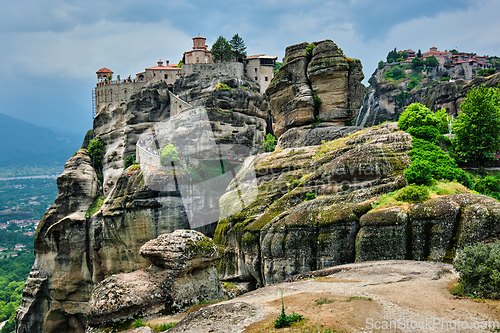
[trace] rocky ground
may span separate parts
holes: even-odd
[[[246,332],[385,332],[490,332],[495,331],[487,328],[473,329],[474,322],[484,325],[487,320],[500,322],[500,302],[478,300],[456,297],[450,293],[449,288],[457,283],[458,275],[449,264],[432,262],[398,261],[391,260],[367,262],[343,265],[305,274],[293,282],[286,282],[258,289],[231,300],[205,307],[184,317],[169,333],[186,332],[190,333],[215,332],[221,333]],[[304,316],[305,320],[286,329],[274,329],[273,322],[281,310],[280,288],[283,292],[286,314],[294,312]],[[180,321],[181,315],[171,318],[162,318],[154,322]],[[392,323],[392,329],[383,327]],[[468,324],[470,329],[464,329]]]

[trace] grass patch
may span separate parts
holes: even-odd
[[[325,142],[323,141],[316,152],[315,158],[319,158],[329,151],[332,151],[346,147],[346,143],[350,138],[350,134],[349,136],[336,139],[336,140]]]
[[[355,300],[362,300],[371,301],[372,299],[368,297],[358,296],[353,296],[349,298],[350,299],[345,302],[349,302]]]
[[[314,300],[315,303],[316,301],[316,305],[320,306],[324,304],[330,304],[334,302],[335,302],[335,300],[331,300],[325,297],[322,298]]]
[[[90,217],[101,208],[103,204],[106,197],[100,197],[96,199],[95,200],[92,204],[88,209],[85,215],[85,218],[89,218]]]
[[[429,186],[425,186],[429,191],[430,198],[432,199],[440,197],[440,196],[457,194],[464,193],[470,193],[471,191],[461,184],[457,182],[453,181],[448,181],[444,180],[438,181],[433,180]],[[383,209],[394,206],[404,206],[409,204],[399,199],[400,195],[407,187],[395,191],[385,194],[377,198],[377,199],[372,205],[372,210],[376,210]]]

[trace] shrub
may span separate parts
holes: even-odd
[[[174,144],[170,144],[166,146],[162,149],[160,160],[161,165],[166,166],[171,166],[172,162],[176,162],[180,161],[180,158],[178,157],[178,153],[176,149],[173,145]]]
[[[313,49],[317,46],[313,43],[311,43],[307,45],[306,50],[306,56],[310,59],[312,57],[312,53]]]
[[[423,105],[419,103],[410,104],[400,116],[398,125],[400,130],[407,131],[411,127],[415,127],[430,126],[435,127],[439,132],[444,134],[448,132],[448,127],[447,114],[445,109],[433,112],[429,109]]]
[[[441,137],[441,133],[438,131],[436,127],[430,126],[423,126],[421,127],[411,127],[405,131],[408,133],[413,137],[435,143],[439,143],[438,142],[439,137]]]
[[[233,89],[226,84],[222,83],[218,83],[216,87],[217,91],[218,90],[233,91],[231,90]]]
[[[425,185],[409,185],[400,190],[400,192],[394,198],[399,201],[410,202],[422,202],[430,199],[429,190]]]
[[[488,69],[481,69],[479,70],[477,75],[480,76],[489,76],[495,74],[496,70],[495,68],[490,68]]]
[[[314,200],[316,198],[316,194],[314,193],[306,193],[306,197],[305,201]]]
[[[426,185],[429,184],[432,178],[432,168],[430,163],[425,160],[419,159],[413,162],[412,162],[410,166],[403,172],[409,184],[422,184]]]
[[[125,158],[124,163],[124,167],[125,169],[134,164],[136,160],[136,155],[134,154],[135,155],[130,155]]]
[[[270,133],[269,132],[266,136],[264,143],[264,146],[265,152],[272,152],[275,150],[277,139]]]
[[[408,84],[407,89],[410,91],[418,85],[419,81],[417,77],[413,76]]]
[[[91,139],[87,148],[87,150],[92,160],[94,168],[96,169],[99,174],[102,167],[102,160],[105,153],[104,144],[102,140],[98,138],[99,139]]]
[[[378,64],[378,69],[380,69],[384,68],[384,63],[381,59]]]
[[[315,110],[316,109],[320,109],[318,108],[322,105],[322,101],[321,98],[317,95],[313,95],[314,103]]]
[[[406,74],[405,74],[404,70],[403,70],[397,66],[394,66],[393,68],[384,73],[384,78],[388,80],[395,81],[397,81],[406,78]]]
[[[485,178],[481,179],[475,184],[475,188],[474,189],[478,192],[486,195],[491,196],[497,199],[500,199],[500,179],[496,178],[492,176],[486,176]]]
[[[458,255],[454,263],[454,268],[459,274],[459,291],[463,294],[477,297],[495,299],[500,299],[500,242],[490,244],[478,243],[474,245],[465,247]]]

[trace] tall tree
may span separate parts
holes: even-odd
[[[231,46],[227,40],[221,35],[212,46],[211,52],[213,60],[217,62],[221,62],[226,61],[230,59],[232,55]]]
[[[234,57],[238,59],[238,58],[242,58],[246,57],[246,47],[243,39],[236,33],[229,42],[233,51],[234,51]]]
[[[486,161],[494,159],[494,152],[500,149],[500,96],[498,90],[481,85],[479,88],[472,87],[460,107],[461,111],[452,126],[453,132],[457,135],[454,139],[455,149],[458,155],[463,161],[467,162],[471,161],[478,162],[480,166],[484,166]]]

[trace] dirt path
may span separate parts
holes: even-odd
[[[458,276],[453,270],[451,265],[439,263],[406,261],[378,261],[373,262],[336,266],[334,274],[270,286],[253,291],[237,298],[202,309],[207,315],[200,313],[186,317],[173,329],[167,332],[217,332],[221,333],[238,332],[256,333],[261,332],[319,332],[323,333],[338,332],[492,332],[492,328],[500,328],[500,302],[482,302],[469,299],[456,298],[448,291],[448,286],[456,282]],[[294,312],[304,316],[305,320],[295,324],[291,328],[274,329],[273,322],[281,310],[280,288],[283,292],[286,314]],[[486,327],[489,321],[490,327]]]

